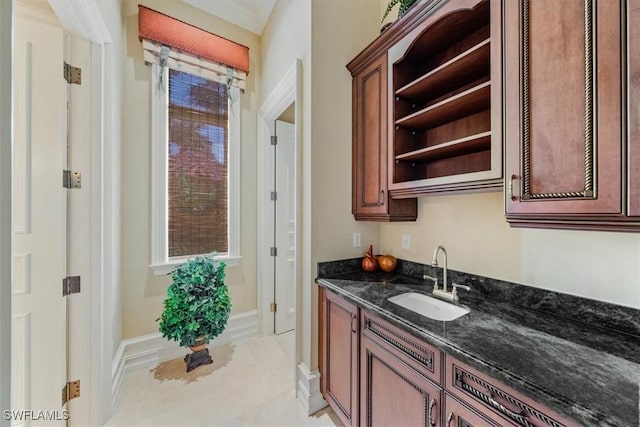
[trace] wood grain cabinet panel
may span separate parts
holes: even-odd
[[[444,384],[446,392],[452,395],[487,418],[497,421],[502,426],[555,427],[578,427],[578,424],[561,416],[554,411],[540,404],[509,387],[483,374],[448,355],[445,358],[445,380]]]
[[[324,290],[322,300],[321,359],[321,391],[323,396],[344,424],[348,426],[358,426],[358,352],[359,348],[358,317],[358,311],[357,307],[331,292]]]
[[[387,154],[388,148],[387,127],[387,57],[386,52],[364,68],[353,72],[353,146],[352,212],[357,220],[392,221],[411,221],[417,218],[417,200],[391,200],[387,188]]]
[[[423,426],[436,427],[442,425],[441,414],[441,389],[411,367],[369,338],[364,336],[361,341],[361,424],[365,426]]]
[[[504,427],[501,422],[489,419],[470,408],[456,399],[447,394],[445,397],[444,411],[446,427]]]
[[[512,225],[572,228],[619,229],[640,229],[640,218],[631,218],[638,214],[630,197],[636,190],[626,185],[627,179],[634,177],[633,166],[624,164],[627,153],[627,138],[639,124],[630,118],[630,132],[626,131],[625,89],[628,82],[626,71],[626,20],[624,2],[605,0],[520,0],[504,2],[503,24],[505,105],[504,122],[506,145],[505,177],[506,215]],[[628,152],[634,155],[638,141],[631,142]],[[631,57],[631,64],[639,62]],[[630,82],[633,94],[633,77]]]

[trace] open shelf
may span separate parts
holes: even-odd
[[[396,96],[403,98],[409,98],[415,100],[434,98],[439,95],[449,92],[460,86],[460,81],[471,81],[481,75],[489,75],[490,39],[485,40],[401,88],[395,92]]]
[[[481,84],[437,103],[396,121],[395,125],[414,130],[422,130],[435,127],[481,111],[490,108],[490,88],[491,84],[490,81]]]
[[[489,149],[491,142],[491,132],[487,131],[474,135],[439,144],[425,148],[405,153],[395,156],[395,160],[408,161],[428,161],[440,159],[446,157],[451,157],[478,151]]]

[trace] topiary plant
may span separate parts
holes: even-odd
[[[202,256],[189,260],[175,269],[171,274],[173,281],[167,290],[167,297],[164,302],[164,308],[161,317],[157,319],[162,336],[168,339],[178,341],[181,346],[190,347],[200,344],[205,344],[223,332],[225,328],[230,315],[231,304],[228,293],[228,289],[224,282],[225,274],[225,263],[214,261],[211,257]]]
[[[390,0],[382,18],[381,22],[383,22],[388,15],[396,4],[400,4],[398,12],[398,17],[401,18],[416,1],[417,0]]]

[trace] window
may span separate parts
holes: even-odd
[[[153,64],[154,119],[152,140],[153,148],[152,267],[155,274],[166,274],[185,259],[198,255],[216,252],[216,257],[232,264],[239,259],[239,201],[240,90],[188,70],[170,67],[161,73],[160,66]]]

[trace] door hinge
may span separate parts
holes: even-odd
[[[270,305],[270,312],[274,313],[277,312],[277,303],[273,302]]]
[[[270,250],[270,255],[273,256],[277,256],[277,247],[271,247]]]
[[[69,189],[81,189],[81,172],[67,170],[63,170],[63,187]]]
[[[63,279],[63,297],[71,294],[79,293],[81,290],[81,276],[68,276]]]
[[[81,85],[81,68],[72,66],[64,61],[63,69],[63,73],[65,81],[69,84],[74,84]]]
[[[275,191],[271,191],[270,196],[270,200],[272,201],[276,201],[277,199],[277,192]]]
[[[80,396],[80,380],[74,380],[76,381],[69,382],[63,387],[62,392],[62,405],[66,404],[67,402]]]
[[[271,136],[271,145],[277,145],[277,140],[278,142],[277,136]]]

